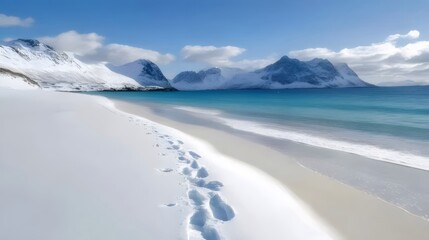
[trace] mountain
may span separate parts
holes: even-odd
[[[276,62],[256,71],[248,72],[239,69],[227,68],[211,68],[197,72],[187,71],[180,73],[170,82],[166,78],[157,65],[150,61],[141,59],[121,66],[83,63],[71,54],[57,51],[53,48],[36,40],[26,39],[20,39],[0,45],[0,86],[7,86],[17,88],[38,88],[68,91],[126,90],[141,90],[177,88],[179,90],[235,89],[247,89],[251,88],[270,89],[297,88],[331,88],[354,87],[366,87],[371,85],[361,80],[357,74],[345,64],[333,64],[325,59],[314,59],[310,61],[302,61],[284,56]]]
[[[19,39],[0,45],[0,77],[0,81],[6,79],[9,81],[22,81],[41,88],[66,91],[84,91],[107,90],[118,90],[131,89],[136,90],[145,88],[131,78],[113,72],[102,64],[86,64],[78,60],[71,54],[57,51],[53,48],[36,40],[26,39]]]
[[[37,82],[34,81],[22,74],[8,70],[9,69],[0,68],[0,88],[7,88],[21,90],[40,89],[40,87]]]
[[[429,83],[413,81],[414,80],[403,80],[401,81],[394,81],[382,82],[376,85],[386,87],[406,86],[425,86],[429,85]]]
[[[211,69],[203,70],[199,71],[198,73],[193,71],[187,71],[179,73],[172,81],[172,85],[177,89],[182,90],[200,90],[215,89],[219,89],[224,84],[226,79],[222,75],[222,70],[218,68],[209,68]]]
[[[140,84],[144,86],[149,86],[167,88],[172,88],[169,82],[156,64],[148,60],[141,59],[119,66],[108,65],[109,69],[113,71],[131,78],[135,80]]]
[[[227,78],[220,68],[215,71],[211,69],[197,73],[193,72],[183,72],[176,76],[172,82],[173,86],[181,90],[224,89],[246,89],[251,88],[272,89],[295,88],[332,88],[355,87],[365,87],[372,86],[359,78],[357,74],[344,63],[335,65],[325,59],[314,59],[310,61],[302,61],[284,56],[276,62],[256,71],[248,72],[239,72],[231,75]],[[213,74],[203,74],[208,70]]]

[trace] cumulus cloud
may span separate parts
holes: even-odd
[[[182,48],[181,53],[184,59],[188,61],[197,62],[201,62],[206,64],[210,66],[219,67],[227,67],[249,69],[253,69],[263,67],[273,62],[271,57],[263,59],[253,59],[233,60],[232,58],[236,57],[240,55],[246,51],[246,49],[234,46],[224,46],[220,47],[210,46],[188,45]]]
[[[60,51],[72,52],[83,60],[89,62],[108,62],[117,65],[124,64],[139,59],[147,59],[159,64],[166,64],[174,60],[174,56],[171,54],[162,54],[156,51],[120,44],[104,44],[104,37],[94,33],[90,33],[82,34],[75,31],[68,31],[52,37],[52,36],[43,37],[39,38],[40,41],[51,46]]]
[[[17,26],[26,27],[30,26],[34,23],[34,19],[30,17],[22,19],[22,18],[14,16],[9,16],[4,14],[0,14],[0,27],[6,27]]]
[[[104,37],[101,36],[95,33],[81,34],[75,31],[68,31],[53,37],[45,37],[39,38],[40,41],[53,47],[58,50],[71,52],[75,53],[79,55],[93,54],[100,48],[103,46]]]
[[[414,80],[418,81],[429,82],[429,41],[419,40],[420,32],[416,30],[412,30],[406,34],[394,34],[387,37],[385,41],[363,46],[358,46],[350,48],[345,48],[337,51],[326,48],[311,48],[289,52],[289,55],[298,59],[307,60],[318,57],[321,58],[326,58],[334,62],[346,62],[365,80],[374,83],[385,81]]]
[[[407,33],[408,34],[400,35],[402,34],[397,34],[389,35],[386,39],[387,42],[395,41],[399,39],[415,39],[419,38],[420,34],[420,32],[416,30],[412,30]]]
[[[161,64],[168,64],[176,58],[171,54],[162,54],[156,51],[139,48],[126,45],[116,44],[108,44],[95,53],[85,57],[91,60],[104,61],[109,62],[115,64],[122,64],[130,62],[134,60],[141,59],[141,58],[150,60],[156,63]]]
[[[231,58],[239,55],[246,51],[245,49],[233,46],[225,46],[221,47],[209,46],[198,46],[200,45],[192,46],[188,45],[182,48],[182,54],[185,60],[196,61],[202,61],[215,64],[220,63],[227,61]]]

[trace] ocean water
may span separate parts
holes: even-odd
[[[244,90],[177,92],[116,92],[102,93],[102,95],[141,104],[149,103],[168,104],[179,110],[186,111],[198,116],[207,118],[236,129],[279,139],[290,140],[318,147],[342,151],[367,157],[378,160],[429,170],[429,87],[396,87],[392,88],[359,88],[337,89],[301,89],[279,90]]]
[[[139,105],[149,106],[156,113],[175,120],[192,122],[236,133],[240,136],[255,140],[274,148],[297,160],[301,165],[382,199],[418,216],[429,219],[429,171],[429,87],[395,87],[391,88],[309,89],[275,90],[239,90],[183,92],[109,92],[95,93],[110,98],[130,102]]]

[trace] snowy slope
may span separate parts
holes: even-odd
[[[223,70],[219,69],[215,74],[209,75],[201,74],[202,70],[198,73],[192,72],[183,72],[176,76],[172,82],[173,86],[181,90],[226,89],[247,89],[251,88],[272,89],[295,88],[332,88],[355,87],[366,87],[371,85],[361,80],[356,73],[345,64],[340,64],[334,65],[326,59],[314,59],[310,61],[302,61],[285,56],[276,62],[261,69],[251,72],[236,72],[232,75],[230,70],[227,75]]]
[[[68,91],[74,91],[79,90],[83,91],[104,90],[139,89],[143,87],[131,78],[113,72],[102,64],[86,64],[80,61],[71,55],[63,52],[57,52],[55,49],[36,40],[17,39],[19,40],[12,41],[0,46],[0,68],[26,76],[29,79],[37,83],[41,88]]]
[[[152,86],[166,88],[172,88],[169,82],[156,64],[148,60],[141,59],[133,62],[129,63],[119,66],[107,65],[113,71],[131,78],[135,80],[140,84],[146,86]]]
[[[0,88],[6,88],[20,90],[29,90],[40,89],[40,88],[37,83],[28,78],[27,76],[10,71],[6,69],[0,68]]]

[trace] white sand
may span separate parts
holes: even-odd
[[[0,90],[0,197],[0,239],[202,239],[218,239],[224,237],[234,239],[326,239],[335,236],[287,189],[272,178],[253,167],[220,154],[209,145],[177,130],[157,124],[146,119],[117,110],[107,101],[97,97],[76,94],[35,91]]]

